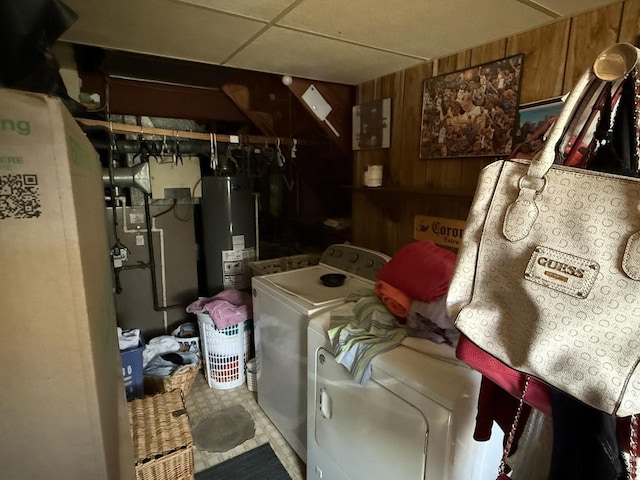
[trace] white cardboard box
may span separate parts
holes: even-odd
[[[0,466],[2,478],[86,480],[113,479],[135,479],[133,451],[120,364],[105,217],[101,167],[97,153],[62,103],[55,97],[0,88],[0,260],[3,281],[0,290],[0,316],[4,342],[0,350],[0,411],[2,431],[0,438]]]

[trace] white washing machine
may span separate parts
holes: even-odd
[[[364,387],[354,381],[347,370],[335,360],[326,333],[330,319],[330,310],[310,320],[308,332],[308,401],[307,480],[325,479],[334,480],[392,480],[495,480],[502,452],[502,431],[495,425],[489,442],[478,442],[473,439],[481,375],[456,359],[452,348],[422,339],[407,337],[400,346],[376,356],[372,363],[372,377]]]
[[[307,420],[307,329],[311,318],[335,306],[343,304],[346,295],[364,288],[372,288],[376,279],[376,273],[390,258],[379,252],[344,244],[329,246],[322,254],[319,265],[252,278],[253,308],[256,350],[257,381],[258,385],[257,396],[259,405],[302,460],[306,462]],[[342,273],[347,275],[343,285],[336,287],[325,287],[319,277],[327,273]]]

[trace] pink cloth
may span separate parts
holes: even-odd
[[[390,261],[379,270],[377,274],[378,279],[386,282],[402,291],[412,299],[424,302],[432,302],[442,296],[447,292],[453,273],[456,256],[453,252],[437,246],[432,241],[422,240],[405,245],[392,257]]]
[[[374,287],[375,292],[392,314],[403,319],[407,317],[411,303],[411,299],[400,290],[383,281],[377,281]]]
[[[206,313],[210,316],[217,328],[225,328],[229,326],[237,324],[246,320],[252,318],[252,300],[250,294],[234,289],[226,289],[212,297],[207,298],[201,297],[186,307],[188,313]]]

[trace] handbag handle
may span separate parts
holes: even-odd
[[[593,71],[596,76],[602,80],[611,82],[626,77],[636,66],[638,61],[640,50],[631,44],[627,43],[618,43],[607,48],[598,55],[593,65]]]
[[[564,106],[550,132],[546,144],[542,150],[530,163],[527,173],[520,178],[518,184],[519,191],[518,198],[511,204],[507,208],[503,225],[503,233],[506,239],[513,242],[526,238],[534,224],[539,213],[535,198],[546,188],[546,174],[555,162],[559,145],[566,132],[568,126],[579,110],[580,100],[586,95],[593,93],[593,88],[597,88],[601,80],[611,81],[627,74],[635,68],[640,57],[640,50],[630,44],[617,44],[603,51],[596,60],[593,67],[585,71],[569,94]],[[635,249],[640,256],[640,236],[633,242],[638,244]],[[633,274],[640,279],[640,268]]]

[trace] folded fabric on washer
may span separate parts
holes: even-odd
[[[236,289],[226,289],[210,298],[201,297],[186,307],[186,312],[197,314],[206,312],[211,318],[218,329],[225,328],[242,322],[248,319],[252,318],[252,302],[251,297],[248,293],[242,292]]]
[[[454,348],[456,347],[460,336],[460,333],[446,312],[446,296],[442,296],[437,300],[430,302],[413,301],[410,306],[407,321],[408,335],[415,337],[424,338],[438,344],[446,344]]]
[[[375,284],[374,288],[375,292],[387,307],[389,311],[398,317],[403,319],[408,316],[410,307],[412,302],[411,298],[399,289],[384,281],[378,280]]]
[[[371,376],[371,363],[375,356],[398,346],[407,335],[406,329],[398,324],[396,318],[376,295],[361,298],[356,303],[350,302],[331,311],[330,327],[328,333],[334,352],[335,357],[338,362],[348,369],[353,379],[362,385],[366,384]]]

